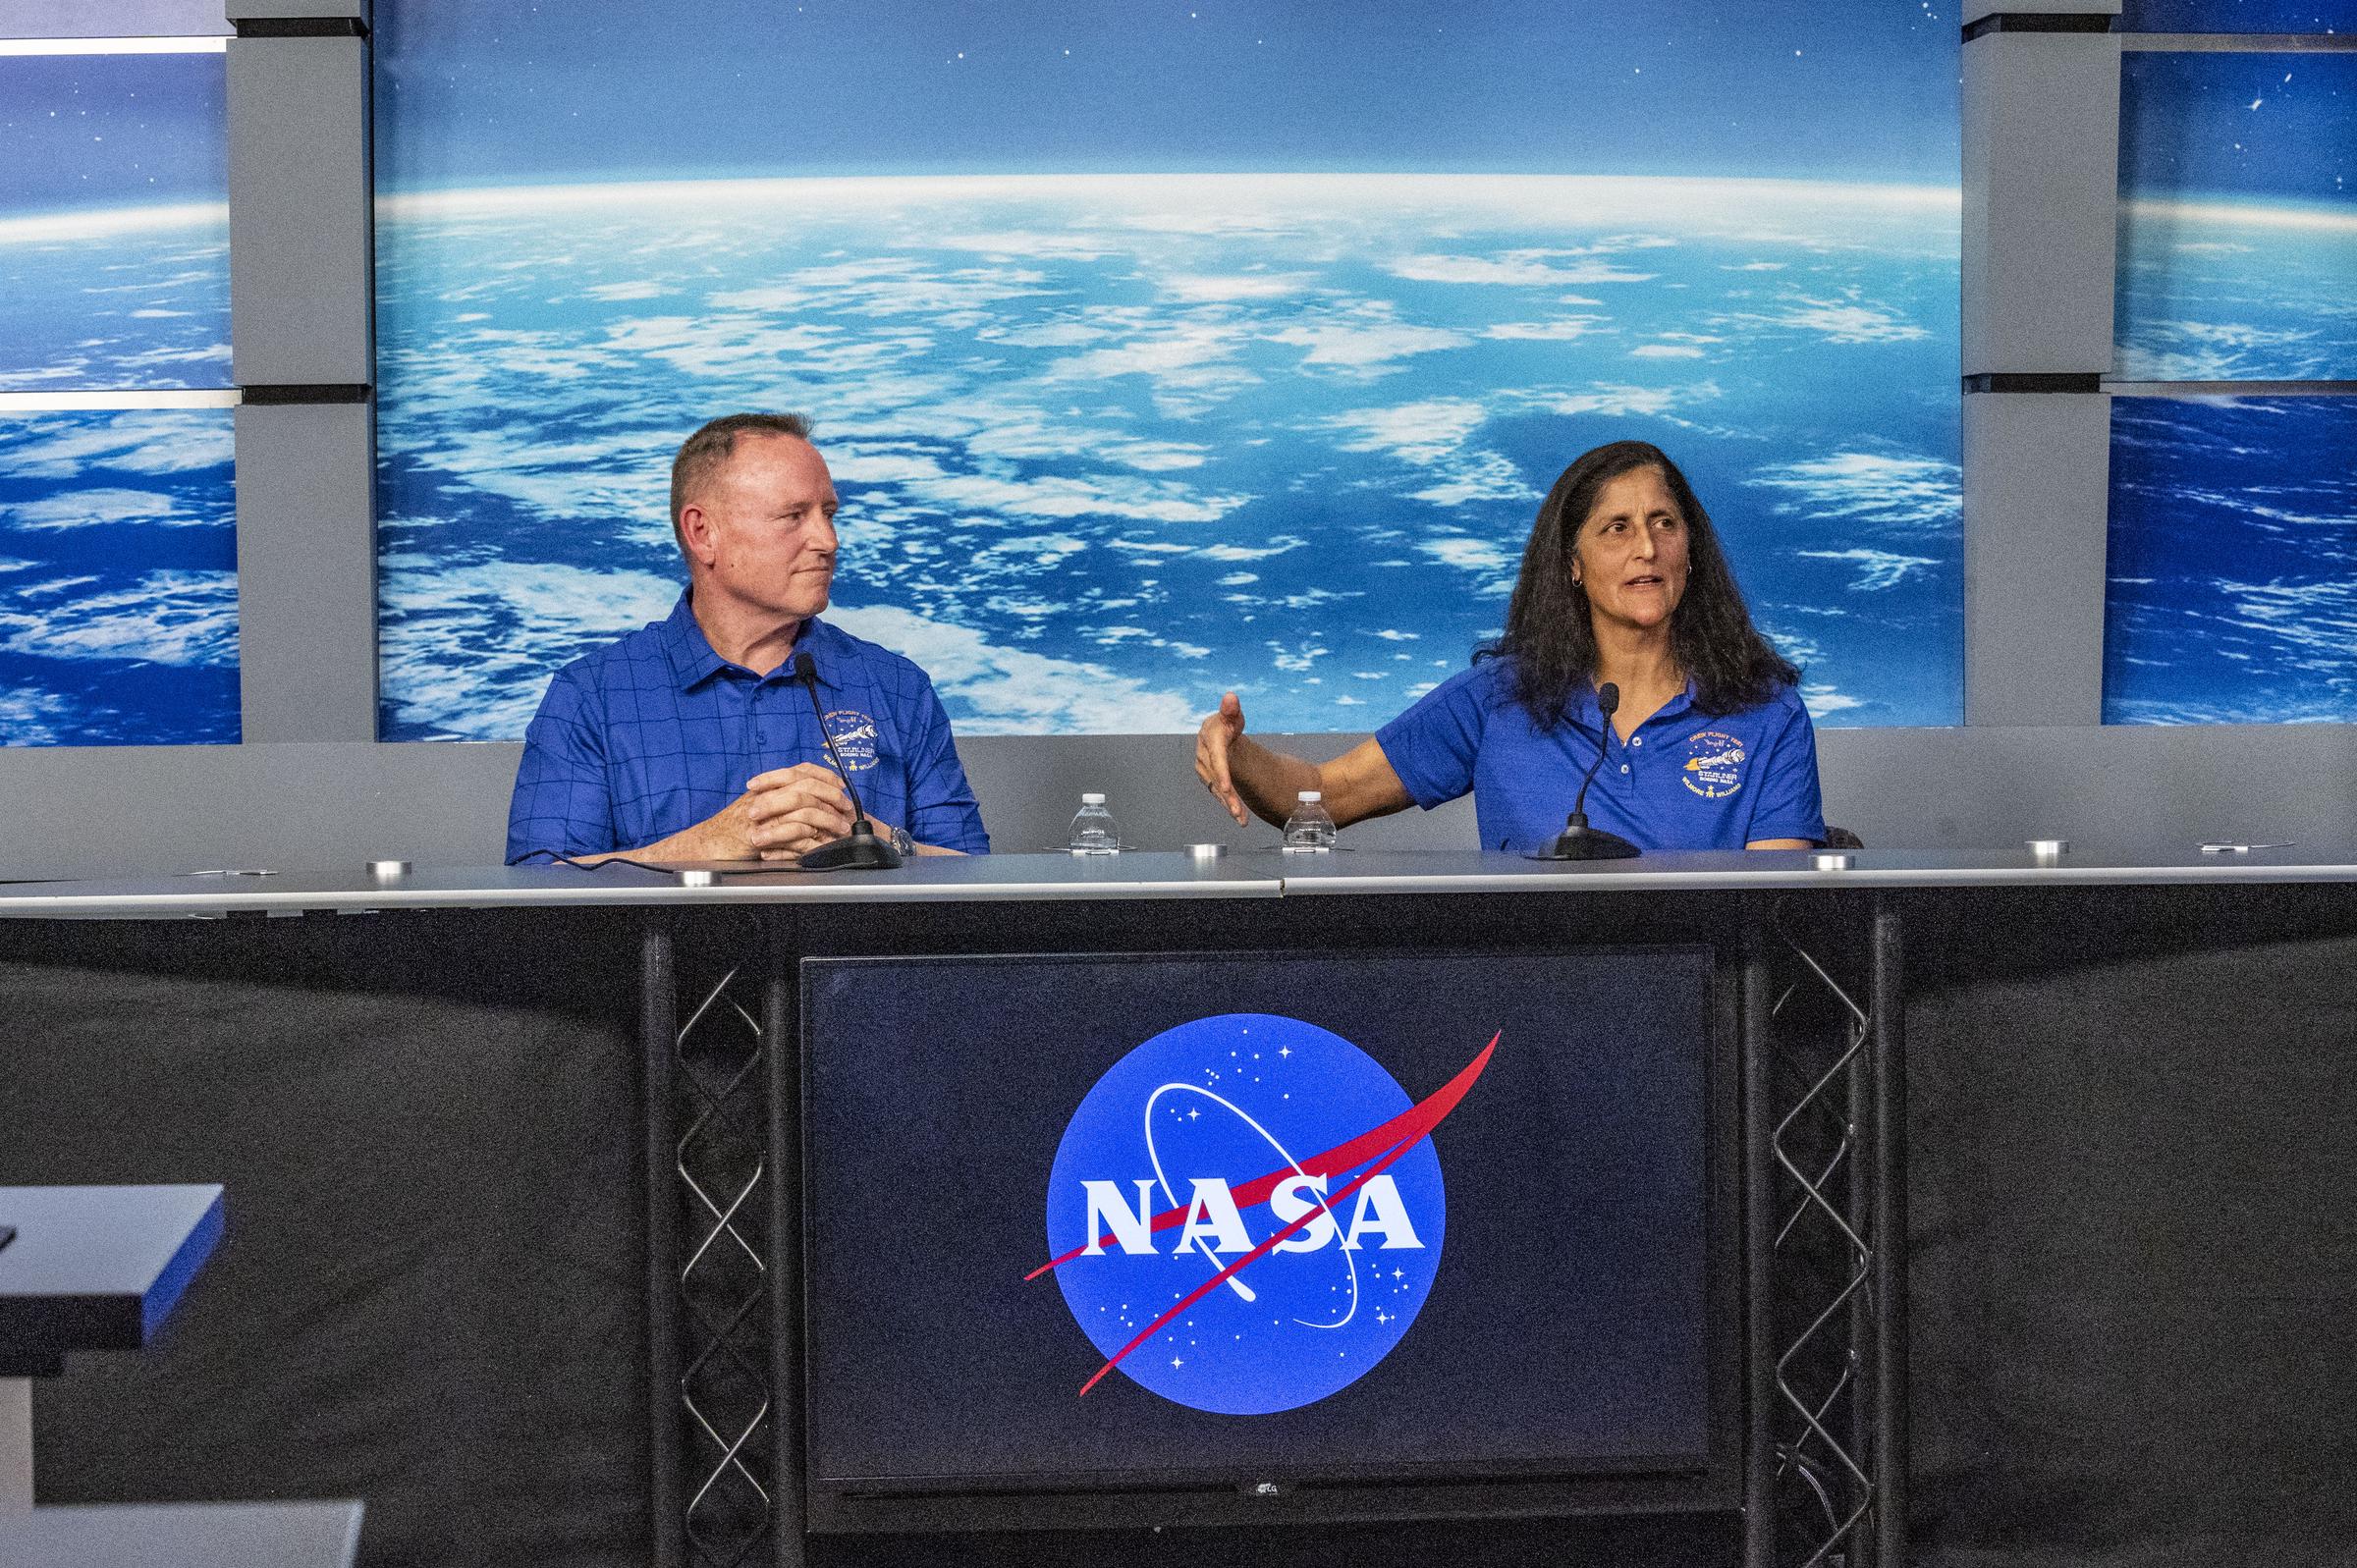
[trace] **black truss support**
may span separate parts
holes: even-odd
[[[1904,1108],[1899,925],[1895,906],[1879,895],[1870,901],[1795,904],[1757,934],[1747,969],[1748,1269],[1751,1288],[1752,1467],[1745,1552],[1751,1568],[1902,1568],[1905,1563]]]
[[[661,1190],[649,1187],[650,1238],[672,1231],[658,1264],[672,1302],[651,1314],[659,1406],[654,1425],[657,1562],[688,1568],[732,1568],[762,1562],[777,1529],[771,1453],[777,1437],[772,1394],[769,1238],[773,1208],[769,1146],[770,1042],[776,1038],[769,955],[730,942],[713,944],[714,950],[738,947],[736,960],[709,964],[698,951],[667,956],[668,995],[648,997],[646,1034],[668,1083],[648,1089],[650,1161],[662,1164]]]

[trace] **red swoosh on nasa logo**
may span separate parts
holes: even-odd
[[[1501,1030],[1468,1066],[1421,1103],[1354,1138],[1300,1161],[1300,1169],[1311,1175],[1332,1176],[1349,1169],[1390,1149],[1402,1138],[1421,1137],[1447,1117],[1478,1079],[1503,1037]],[[1234,1188],[1232,1194],[1240,1212],[1266,1202],[1280,1184],[1296,1173],[1289,1165]],[[1090,1244],[1085,1242],[1036,1268],[1024,1276],[1026,1283],[1084,1254]],[[1188,1206],[1180,1205],[1156,1214],[1150,1221],[1149,1232],[1171,1229],[1182,1222]],[[1094,1240],[1100,1249],[1117,1238],[1110,1231]]]

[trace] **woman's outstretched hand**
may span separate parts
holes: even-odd
[[[1200,780],[1240,826],[1248,822],[1247,811],[1234,786],[1230,764],[1231,750],[1245,730],[1245,722],[1239,699],[1233,690],[1223,695],[1219,709],[1200,724],[1194,767]]]

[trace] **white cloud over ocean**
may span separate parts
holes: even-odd
[[[0,597],[0,651],[54,659],[130,661],[169,666],[227,666],[236,663],[237,598],[234,572],[164,570],[145,573],[129,586],[78,596],[66,615],[49,606],[34,610],[12,608]]]
[[[1183,694],[1161,690],[1091,662],[997,646],[971,628],[935,622],[895,607],[839,607],[829,618],[850,631],[902,652],[925,669],[952,711],[985,733],[1172,733],[1192,731],[1201,717]]]
[[[1775,509],[1780,514],[1828,520],[1857,520],[1916,531],[1952,530],[1961,516],[1961,471],[1958,462],[1920,455],[1844,451],[1761,468],[1744,482],[1779,494]]]

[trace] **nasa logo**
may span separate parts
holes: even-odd
[[[1446,1207],[1441,1168],[1430,1135],[1482,1074],[1498,1040],[1426,1100],[1415,1104],[1383,1067],[1347,1040],[1302,1021],[1272,1014],[1222,1014],[1185,1023],[1145,1041],[1105,1073],[1070,1117],[1050,1175],[1046,1205],[1048,1260],[1026,1277],[1054,1272],[1074,1321],[1105,1359],[1080,1389],[1083,1396],[1115,1368],[1151,1392],[1191,1409],[1254,1416],[1296,1408],[1332,1395],[1371,1371],[1404,1337],[1432,1288],[1444,1241]]]

